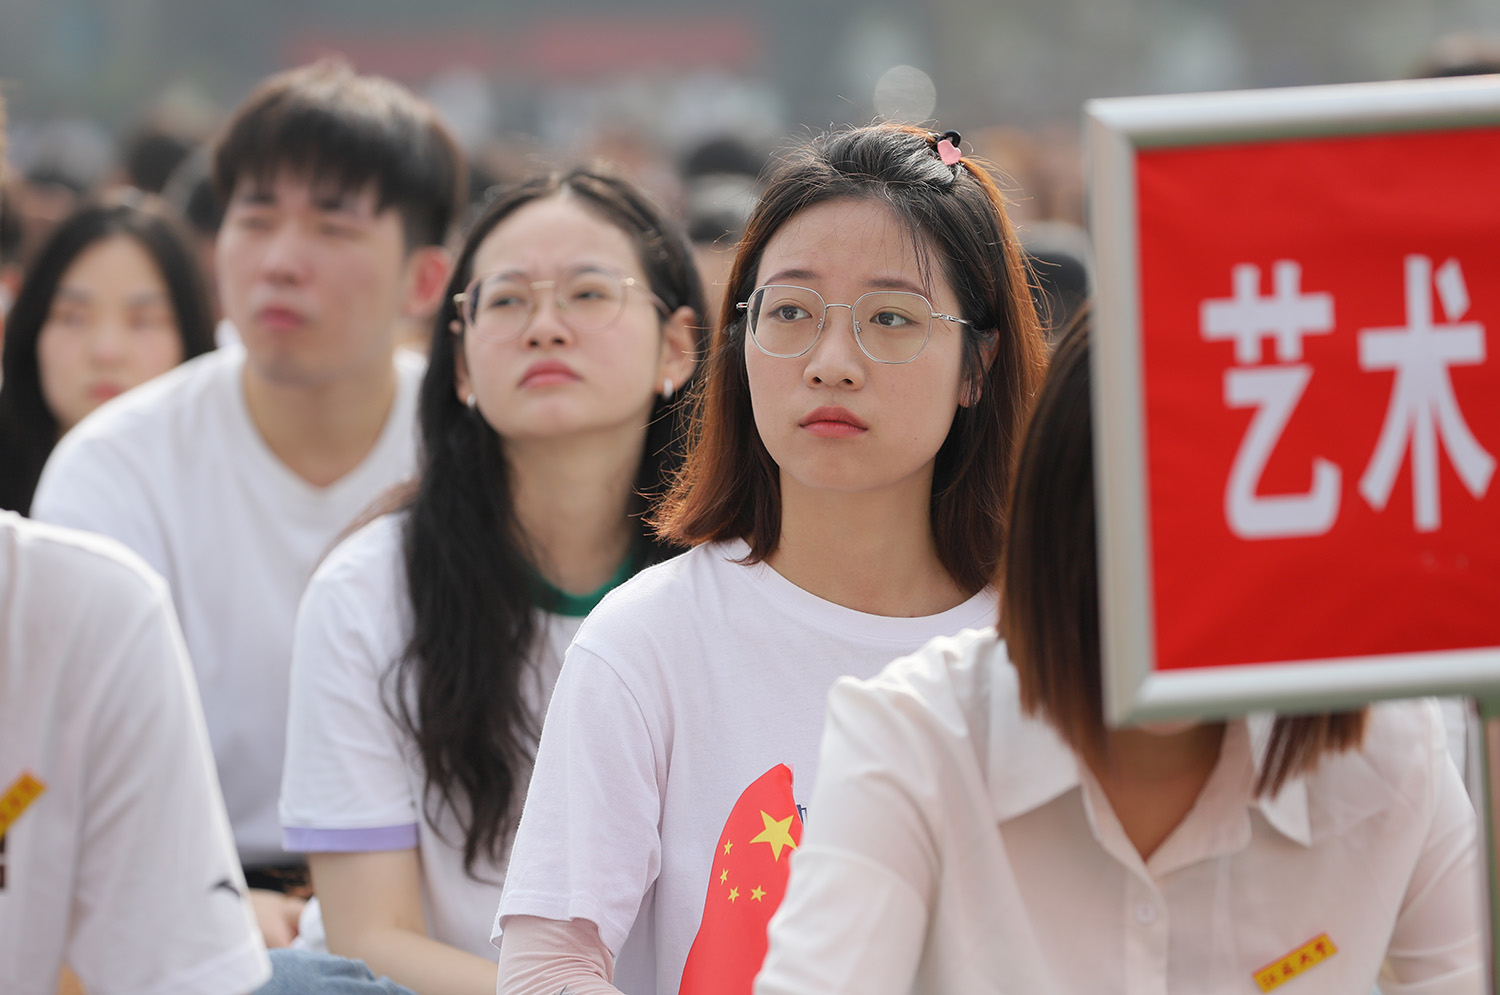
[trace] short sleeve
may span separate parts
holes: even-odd
[[[287,740],[279,809],[285,848],[295,852],[355,852],[409,849],[418,846],[421,813],[403,750],[412,749],[388,706],[397,690],[392,670],[404,647],[404,591],[396,591],[387,563],[369,564],[344,560],[345,544],[312,579],[300,603],[294,630]],[[367,545],[368,534],[359,534],[349,542]],[[392,527],[374,535],[398,536]]]
[[[1478,862],[1476,816],[1461,778],[1450,754],[1444,723],[1435,705],[1424,709],[1430,720],[1427,790],[1431,816],[1428,831],[1409,882],[1387,950],[1387,960],[1380,979],[1381,995],[1477,995],[1482,990],[1481,901],[1482,869]]]
[[[74,528],[115,539],[137,554],[162,576],[169,576],[167,554],[161,533],[131,461],[106,438],[76,437],[71,432],[54,450],[44,468],[32,502],[31,517],[37,521]]]
[[[754,989],[757,995],[905,994],[911,990],[927,926],[929,898],[938,876],[938,849],[915,789],[934,792],[941,778],[928,777],[923,769],[933,753],[908,717],[892,706],[889,693],[845,677],[831,691],[817,777],[803,842],[794,859],[787,895],[770,924],[768,957]],[[920,708],[915,697],[905,703]]]
[[[497,942],[506,917],[521,915],[564,921],[578,917],[594,922],[611,954],[618,956],[643,900],[661,869],[661,801],[665,775],[658,759],[666,755],[664,745],[654,737],[661,724],[648,721],[635,695],[608,662],[576,643],[568,651],[544,724],[536,763],[512,852],[494,935]]]
[[[90,993],[246,992],[269,977],[269,965],[245,895],[244,884],[224,808],[187,655],[164,589],[157,586],[149,609],[131,631],[119,633],[119,665],[102,669],[88,732],[89,770],[67,959]]]

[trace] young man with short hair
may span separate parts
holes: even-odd
[[[218,286],[223,311],[239,330],[243,346],[207,354],[99,409],[61,440],[44,470],[33,504],[34,517],[115,537],[140,555],[169,582],[195,670],[234,836],[252,886],[270,883],[276,871],[298,862],[281,848],[276,806],[282,769],[291,638],[299,595],[318,560],[362,511],[415,468],[415,406],[422,361],[396,349],[402,323],[429,312],[444,289],[450,263],[442,244],[458,206],[463,166],[456,146],[431,107],[396,84],[328,62],[270,77],[235,113],[214,153],[214,182],[227,207],[217,246]],[[272,945],[290,939],[294,927],[271,928],[263,905],[260,918]]]

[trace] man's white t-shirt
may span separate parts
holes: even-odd
[[[112,541],[26,521],[0,512],[0,797],[0,821],[9,825],[0,835],[0,990],[9,995],[53,995],[61,963],[68,963],[92,995],[119,993],[241,993],[255,989],[271,971],[244,893],[244,883],[223,808],[191,672],[166,587],[139,559]],[[10,793],[25,777],[32,790]]]
[[[421,863],[423,898],[431,936],[440,941],[494,961],[499,953],[488,940],[506,863],[480,860],[471,878],[463,868],[463,837],[449,808],[428,806],[436,825],[423,814],[424,772],[416,746],[386,707],[395,688],[392,672],[410,640],[412,618],[402,545],[403,515],[389,515],[376,520],[339,545],[320,566],[308,586],[297,617],[281,815],[286,849],[305,852],[363,852],[418,848]],[[521,689],[533,714],[541,716],[555,683],[565,650],[582,618],[543,613],[538,644]]]
[[[630,995],[675,994],[703,913],[715,848],[732,808],[744,790],[778,763],[791,767],[794,799],[804,819],[815,776],[826,694],[840,675],[868,677],[939,635],[993,623],[998,608],[990,589],[944,613],[911,619],[877,616],[841,607],[800,589],[764,563],[744,566],[745,543],[708,544],[645,571],[609,595],[585,621],[568,653],[549,710],[496,921],[497,943],[507,916],[593,921],[616,961],[613,984]]]
[[[381,493],[415,471],[415,406],[424,360],[414,354],[398,353],[398,392],[385,426],[368,457],[329,487],[313,487],[275,457],[251,420],[243,391],[244,350],[234,348],[207,353],[101,407],[63,437],[44,469],[31,510],[34,518],[111,536],[139,554],[168,581],[194,666],[218,771],[241,859],[248,865],[284,861],[276,809],[282,766],[292,630],[299,597],[315,566],[340,535]]]

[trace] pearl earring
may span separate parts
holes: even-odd
[[[472,411],[477,410],[477,397],[475,393],[471,392],[466,397],[465,402],[468,408]]]
[[[674,393],[674,386],[673,381],[669,378],[665,378],[662,394],[662,398],[664,402],[670,401]]]

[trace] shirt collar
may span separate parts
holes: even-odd
[[[1310,847],[1313,841],[1306,778],[1300,774],[1287,779],[1274,795],[1263,795],[1251,798],[1251,807],[1258,809],[1269,824],[1283,835],[1305,847]],[[1250,736],[1251,788],[1252,793],[1256,774],[1263,766],[1275,716],[1268,713],[1257,713],[1244,720]]]
[[[1221,761],[1238,768],[1244,806],[1258,811],[1275,831],[1306,848],[1313,845],[1315,838],[1338,833],[1379,810],[1386,802],[1389,791],[1359,750],[1323,758],[1319,768],[1338,767],[1338,775],[1320,788],[1316,814],[1309,802],[1309,778],[1319,774],[1291,776],[1273,796],[1254,795],[1255,776],[1264,760],[1275,715],[1261,712],[1228,722]],[[1002,823],[1042,806],[1081,785],[1078,757],[1047,721],[1022,712],[1014,667],[993,666],[988,784],[995,816]],[[1003,658],[1003,641],[995,649]]]
[[[992,667],[994,685],[991,696],[989,776],[989,789],[997,821],[1003,822],[1040,807],[1080,784],[1077,757],[1047,721],[1022,712],[1015,669],[1008,665]],[[1004,654],[1004,642],[998,644],[997,653]]]

